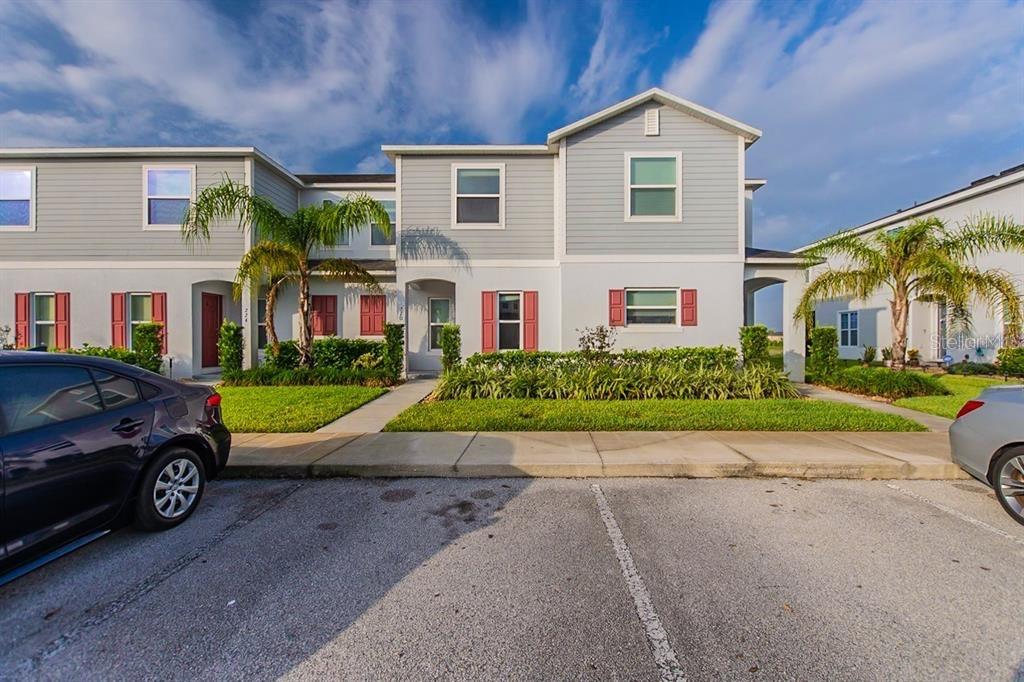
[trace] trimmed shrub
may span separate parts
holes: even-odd
[[[1024,347],[1003,347],[998,350],[997,355],[997,362],[1000,372],[1008,376],[1024,376]]]
[[[936,378],[918,371],[896,371],[886,368],[858,367],[850,367],[819,379],[820,383],[839,390],[870,396],[878,396],[893,400],[903,398],[952,394]]]
[[[811,333],[810,350],[807,362],[807,370],[817,378],[827,377],[839,371],[838,342],[836,327],[824,326],[814,328]]]
[[[461,366],[443,375],[433,395],[439,400],[488,398],[493,399],[520,398],[600,400],[679,399],[702,399],[717,400],[735,398],[754,399],[799,397],[799,393],[785,375],[765,365],[755,365],[741,369],[717,367],[684,368],[652,362],[615,365],[603,363],[554,365],[546,367],[522,366],[507,368],[487,365]]]
[[[994,364],[988,363],[961,362],[949,366],[947,370],[948,374],[969,376],[976,375],[996,375],[1000,374],[1000,368]]]
[[[105,358],[119,361],[134,366],[140,366],[138,355],[133,351],[123,348],[112,346],[105,347],[83,344],[83,347],[79,349],[68,349],[60,352],[71,354]]]
[[[461,333],[459,325],[452,323],[447,323],[442,326],[439,335],[439,342],[442,354],[441,359],[442,371],[446,373],[451,370],[459,366],[461,362]]]
[[[163,324],[156,323],[143,323],[135,326],[133,332],[133,347],[138,359],[138,366],[153,372],[159,373],[162,365],[164,332]]]
[[[369,353],[383,357],[383,342],[361,339],[349,339],[337,337],[327,337],[314,340],[312,350],[314,366],[335,369],[349,369],[359,357]],[[293,369],[298,367],[299,355],[296,341],[282,341],[276,354],[268,346],[267,351],[267,365],[283,369]]]
[[[398,381],[402,374],[404,362],[404,324],[386,323],[384,327],[384,338],[382,356],[382,365],[393,381]]]
[[[244,344],[243,328],[238,324],[229,320],[224,320],[220,328],[218,338],[218,359],[219,365],[223,371],[240,370],[242,367]]]
[[[759,364],[765,364],[769,362],[769,349],[768,328],[764,325],[740,326],[739,338],[741,355],[745,365]]]
[[[619,353],[596,355],[582,351],[502,351],[497,353],[475,354],[466,359],[464,365],[472,367],[491,367],[507,369],[525,367],[549,369],[566,366],[593,365],[622,366],[649,363],[660,364],[681,368],[722,368],[731,369],[737,366],[738,354],[736,348],[722,346],[718,347],[682,347],[641,350],[626,349]]]
[[[387,372],[379,368],[371,369],[298,368],[294,369],[267,367],[253,368],[255,369],[225,371],[222,376],[222,383],[227,386],[292,386],[343,385],[388,386],[394,384]]]

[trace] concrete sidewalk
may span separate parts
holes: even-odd
[[[704,478],[713,477],[768,477],[878,479],[956,479],[968,477],[951,461],[947,435],[941,433],[755,432],[516,432],[236,434],[225,477],[321,477],[344,476],[397,477],[623,477],[644,476]]]
[[[946,433],[953,420],[898,406],[889,403],[835,390],[817,385],[798,383],[796,386],[802,395],[809,398],[851,404],[871,410],[900,416],[922,424],[931,431]]]
[[[437,383],[436,377],[410,380],[390,390],[380,397],[360,407],[319,429],[317,433],[371,433],[381,431],[388,422],[409,407],[419,402],[433,391]]]

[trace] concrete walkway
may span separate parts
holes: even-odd
[[[947,433],[952,420],[918,411],[893,405],[889,403],[870,399],[866,397],[847,393],[816,385],[801,383],[796,383],[797,388],[805,397],[851,404],[871,410],[901,416],[924,425],[931,431]]]
[[[319,429],[316,433],[371,433],[381,431],[388,422],[404,410],[420,401],[434,390],[437,383],[437,378],[421,378],[410,380],[392,389],[387,393]]]
[[[757,432],[495,432],[236,434],[225,477],[433,476],[450,477],[608,477],[631,476],[690,477],[775,477],[871,479],[954,479],[967,477],[950,459],[948,437],[942,433]]]

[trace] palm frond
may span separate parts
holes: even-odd
[[[349,237],[353,233],[371,224],[375,224],[386,236],[390,236],[392,228],[388,212],[380,202],[366,194],[361,193],[352,195],[341,201],[321,208],[318,217],[318,225],[321,245],[333,245],[341,237]]]
[[[831,257],[838,257],[857,265],[859,269],[875,271],[885,271],[884,253],[874,244],[860,236],[847,231],[843,231],[826,238],[803,252],[806,267],[811,267]]]
[[[253,285],[257,286],[266,279],[285,277],[290,275],[297,269],[302,253],[292,245],[274,241],[264,240],[254,245],[242,258],[237,269],[234,285],[236,298],[245,286]]]
[[[384,291],[375,277],[355,260],[338,258],[321,261],[315,267],[315,273],[330,279],[336,279],[358,283],[368,290],[374,293],[380,293]]]
[[[1024,226],[1008,217],[1000,217],[988,214],[971,217],[965,221],[958,224],[958,230],[948,233],[939,241],[938,249],[950,257],[962,262],[972,259],[980,254],[997,251],[1024,253]]]
[[[244,229],[251,225],[263,235],[271,236],[287,222],[287,218],[265,198],[253,195],[246,185],[235,182],[225,175],[222,183],[205,188],[189,207],[183,219],[181,228],[182,236],[186,243],[210,240],[210,226],[216,221],[237,218],[238,229]]]
[[[849,297],[855,300],[864,300],[872,296],[885,282],[884,275],[868,270],[838,269],[827,270],[814,278],[805,289],[793,317],[810,322],[813,318],[815,304],[834,298]]]

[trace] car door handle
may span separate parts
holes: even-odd
[[[133,420],[129,418],[122,419],[118,425],[114,426],[111,430],[118,433],[124,433],[133,431],[145,424],[144,420]]]

